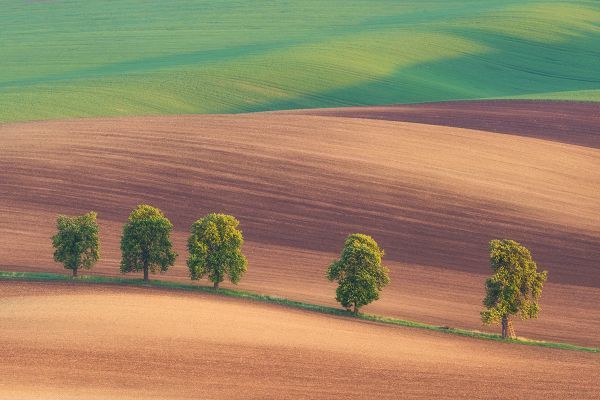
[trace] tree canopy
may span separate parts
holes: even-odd
[[[517,315],[522,319],[536,318],[540,309],[538,302],[542,292],[543,285],[547,278],[547,271],[538,272],[536,264],[533,260],[529,250],[514,240],[493,240],[489,242],[490,262],[493,273],[485,282],[486,295],[483,301],[485,308],[481,313],[482,321],[487,324],[496,324],[502,321],[502,337],[507,338],[507,325],[510,316]]]
[[[231,215],[209,214],[193,223],[191,227],[191,232],[188,242],[189,258],[187,263],[192,281],[206,276],[217,289],[227,276],[232,283],[237,284],[247,269],[247,261],[241,251],[243,240],[242,232],[238,229],[239,221]]]
[[[379,293],[390,281],[388,275],[389,269],[381,265],[381,260],[384,254],[383,250],[379,248],[376,242],[369,236],[362,234],[352,234],[347,237],[339,260],[334,261],[327,270],[327,278],[331,281],[337,281],[336,298],[341,305],[348,309],[352,307],[356,314],[361,306],[366,305],[379,298]]]
[[[174,263],[177,255],[172,249],[172,243],[170,237],[173,227],[171,223],[158,208],[147,205],[138,205],[132,212],[123,228],[123,234],[121,240],[122,259],[120,269],[122,273],[144,270],[144,280],[148,280],[148,272],[167,271]]]
[[[99,249],[99,227],[96,220],[97,214],[93,211],[84,215],[71,217],[63,215],[57,216],[57,233],[52,238],[52,244],[55,249],[54,256],[54,260],[63,264],[66,269],[71,269],[73,277],[77,276],[78,269],[82,268],[89,269],[97,262],[100,256]]]

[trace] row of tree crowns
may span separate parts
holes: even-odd
[[[227,278],[234,283],[238,283],[247,268],[247,261],[241,251],[243,240],[242,232],[238,229],[239,221],[234,216],[213,213],[205,216],[192,224],[188,244],[189,257],[187,261],[191,279],[197,280],[207,276],[216,288]],[[171,237],[173,225],[158,208],[143,204],[137,206],[132,212],[124,225],[121,240],[121,257],[120,272],[125,273],[143,271],[145,281],[149,280],[149,273],[166,272],[175,262],[177,255],[173,248]],[[82,216],[71,217],[59,215],[57,219],[57,234],[51,239],[55,248],[54,260],[63,263],[64,267],[72,270],[74,278],[80,268],[90,269],[99,258],[99,248],[97,215],[94,211]]]
[[[518,315],[521,319],[536,318],[540,309],[538,302],[548,272],[539,272],[529,250],[513,240],[492,240],[489,245],[492,276],[485,281],[486,295],[483,302],[485,307],[481,314],[482,321],[487,324],[502,323],[502,336],[507,337],[509,316]],[[196,280],[207,277],[217,289],[226,278],[236,285],[247,270],[247,260],[240,250],[244,242],[238,219],[230,215],[213,213],[205,216],[192,224],[187,245],[189,254],[187,264],[191,279]],[[371,236],[356,233],[347,237],[339,258],[330,265],[326,272],[327,279],[338,282],[335,299],[345,308],[358,314],[360,308],[378,299],[383,288],[390,283],[389,269],[381,264],[384,252]],[[149,273],[164,272],[174,265],[177,255],[173,250],[171,236],[173,225],[158,208],[147,205],[139,205],[133,210],[124,226],[121,241],[122,258],[119,269],[123,273],[143,271],[145,281],[149,279]],[[59,215],[57,219],[57,233],[52,239],[55,261],[60,262],[76,276],[80,268],[90,269],[99,259],[99,229],[95,211],[84,215],[71,217]]]
[[[206,277],[213,283],[215,288],[228,277],[231,282],[238,283],[242,275],[247,271],[247,260],[241,252],[243,241],[242,232],[238,229],[239,221],[234,217],[229,215],[212,213],[205,216],[192,224],[188,244],[189,257],[187,263],[192,281]],[[121,242],[122,258],[120,268],[122,273],[144,271],[144,280],[148,280],[148,272],[166,272],[174,263],[177,255],[172,249],[172,244],[170,236],[173,226],[160,210],[148,205],[139,205],[130,215],[124,227]]]

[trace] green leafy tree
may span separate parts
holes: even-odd
[[[84,215],[71,217],[60,215],[57,218],[57,234],[52,237],[52,242],[55,249],[54,256],[54,261],[63,263],[64,267],[72,270],[72,276],[76,277],[80,268],[90,269],[99,259],[99,228],[96,219],[98,215],[94,212],[90,212]]]
[[[122,260],[120,267],[121,273],[144,270],[144,281],[148,280],[149,271],[155,273],[159,271],[164,272],[174,264],[177,255],[172,249],[172,243],[170,237],[173,227],[171,223],[158,208],[147,205],[138,205],[130,215],[127,222],[124,226],[121,241]]]
[[[376,242],[369,236],[361,234],[352,234],[347,237],[339,260],[334,261],[327,270],[327,278],[331,281],[337,281],[336,299],[344,307],[348,309],[352,308],[354,313],[358,313],[360,307],[366,305],[379,298],[380,291],[389,283],[388,268],[381,265],[381,260],[384,254],[383,250],[379,248]]]
[[[540,310],[538,302],[542,292],[543,285],[547,278],[547,271],[538,272],[536,264],[533,260],[529,250],[514,240],[493,240],[489,242],[490,262],[493,275],[485,281],[486,295],[483,301],[485,308],[481,313],[482,321],[486,324],[502,323],[502,337],[506,338],[508,334],[509,317],[516,314],[522,319],[536,318]]]
[[[220,283],[222,283],[227,275],[232,283],[237,284],[247,269],[247,261],[241,251],[243,240],[242,232],[237,229],[239,222],[234,216],[213,213],[209,214],[193,223],[191,227],[191,234],[188,241],[189,258],[187,263],[192,281],[206,276],[214,284],[214,288],[218,289]]]

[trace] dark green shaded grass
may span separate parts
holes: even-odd
[[[141,279],[93,276],[83,275],[76,278],[66,275],[52,273],[22,272],[0,272],[0,280],[33,281],[54,281],[99,284],[125,285],[193,291],[213,294],[229,297],[245,299],[284,306],[292,308],[339,316],[392,325],[421,329],[486,340],[558,349],[600,353],[600,348],[580,346],[572,344],[532,340],[523,338],[511,339],[502,339],[500,335],[464,329],[440,326],[388,317],[363,313],[355,315],[351,312],[336,308],[291,300],[279,297],[239,290],[223,288],[216,290],[209,286],[201,286],[185,283],[155,280],[145,282]]]

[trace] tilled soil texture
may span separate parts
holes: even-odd
[[[474,101],[448,102],[401,105],[304,110],[296,111],[303,114],[373,119],[409,122],[474,129],[494,132],[515,134],[596,148],[600,148],[600,103],[589,103],[562,101],[506,100]]]
[[[491,238],[514,238],[530,248],[540,267],[549,271],[550,279],[544,290],[540,320],[516,324],[517,333],[527,337],[599,346],[600,260],[600,153],[598,149],[521,136],[391,121],[272,113],[251,115],[109,118],[0,125],[0,270],[67,272],[52,260],[51,238],[57,213],[71,214],[97,210],[101,226],[102,258],[91,274],[118,275],[120,227],[135,204],[150,203],[162,209],[175,225],[174,243],[180,255],[175,266],[159,279],[187,279],[186,240],[191,222],[209,212],[227,212],[240,218],[250,269],[239,286],[243,289],[334,306],[334,285],[325,280],[326,266],[338,255],[346,235],[357,231],[372,235],[385,250],[384,262],[390,267],[392,282],[379,300],[364,311],[443,325],[490,330],[482,326],[479,317],[485,276],[490,273],[486,246]]]
[[[523,398],[534,399],[565,398],[594,399],[600,389],[597,373],[600,359],[596,354],[504,344],[406,328],[391,327],[322,315],[275,306],[194,293],[161,291],[148,288],[2,282],[0,297],[0,374],[0,397],[10,399],[58,398],[63,399],[198,399],[247,399],[416,398]]]

